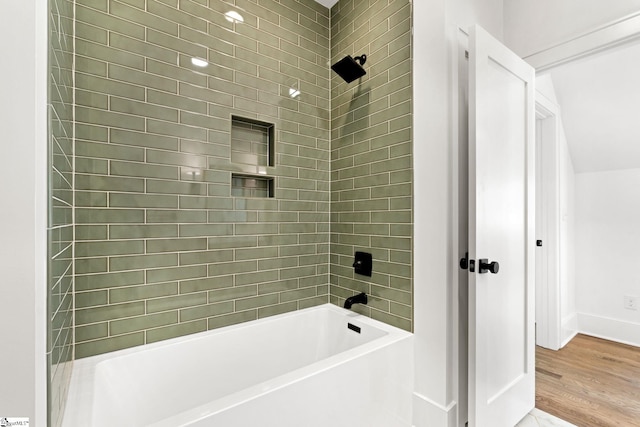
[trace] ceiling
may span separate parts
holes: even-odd
[[[562,119],[575,171],[579,173],[636,168],[640,168],[640,42],[634,42],[569,63],[548,71],[551,75],[561,110]]]
[[[314,0],[318,3],[330,9],[330,8],[338,2],[338,0]]]

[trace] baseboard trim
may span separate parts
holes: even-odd
[[[563,318],[561,328],[561,339],[560,348],[562,348],[572,340],[578,333],[578,326],[577,313],[574,312],[570,315]]]
[[[580,332],[576,330],[569,334],[567,336],[562,342],[560,348],[560,349],[564,347]]]
[[[578,323],[578,332],[592,336],[638,347],[640,347],[640,324],[638,323],[624,321],[582,313],[578,313],[577,317]]]
[[[454,400],[445,407],[433,401],[422,394],[413,392],[413,427],[456,427],[456,422],[457,404]]]

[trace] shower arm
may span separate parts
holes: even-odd
[[[355,57],[353,59],[358,62],[361,66],[365,64],[367,58],[366,54],[362,54],[362,55]]]

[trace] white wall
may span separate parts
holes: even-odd
[[[519,55],[525,57],[562,42],[566,41],[584,33],[623,17],[640,11],[640,0],[560,0],[510,0],[505,2],[504,9],[504,37],[507,45]]]
[[[541,75],[536,75],[536,91],[538,92],[555,104],[558,105],[558,102],[553,83],[551,76],[548,74]]]
[[[2,383],[0,390],[0,417],[29,417],[32,426],[46,426],[46,238],[46,158],[47,2],[43,0],[4,1],[0,18],[0,52],[2,53],[0,115],[2,134],[2,154],[0,158],[0,199],[2,203],[0,214],[0,270],[2,274],[0,289],[0,379]]]
[[[640,271],[637,267],[640,254],[640,169],[576,174],[576,279],[579,284],[577,291],[578,326],[581,332],[640,346],[640,310],[632,311],[623,308],[623,295],[630,295],[640,297]]]
[[[414,183],[414,316],[416,380],[414,398],[414,426],[419,427],[455,426],[458,399],[457,302],[453,280],[457,266],[457,256],[453,252],[454,231],[453,212],[455,193],[453,189],[454,171],[453,108],[455,95],[453,81],[454,57],[458,42],[458,27],[467,28],[477,22],[498,38],[502,38],[502,0],[427,0],[413,2],[414,12]]]
[[[576,246],[575,185],[575,173],[565,133],[561,121],[560,126],[560,245],[560,287],[561,309],[561,345],[564,346],[577,333],[576,314],[576,274],[575,253]]]
[[[450,27],[458,27],[463,29],[467,29],[476,24],[481,26],[497,39],[503,41],[504,27],[503,23],[504,9],[510,0],[505,1],[503,0],[454,0],[452,1],[447,1],[447,22]]]

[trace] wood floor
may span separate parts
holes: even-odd
[[[536,347],[536,407],[542,410],[581,427],[620,426],[633,426],[640,427],[640,348],[616,343],[580,334],[559,351],[548,350],[540,347]]]

